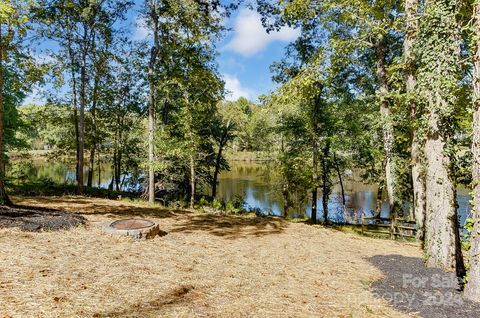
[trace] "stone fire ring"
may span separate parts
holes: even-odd
[[[143,219],[124,219],[120,220],[117,220],[108,224],[103,227],[104,232],[114,235],[121,236],[126,236],[131,237],[138,240],[143,240],[153,238],[160,233],[159,225],[151,221]]]

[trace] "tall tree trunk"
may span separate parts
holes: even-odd
[[[155,179],[154,162],[155,158],[154,151],[154,145],[155,123],[154,104],[154,100],[155,88],[154,83],[150,83],[150,88],[148,104],[148,199],[151,204],[153,204],[155,200]],[[153,78],[153,70],[149,70],[149,78]]]
[[[317,214],[318,210],[317,203],[318,199],[317,196],[318,192],[318,188],[315,186],[314,186],[311,192],[312,199],[312,203],[311,210],[312,208],[311,215],[311,223],[316,223],[317,221]]]
[[[70,62],[70,70],[72,79],[72,95],[73,117],[73,121],[75,128],[75,135],[76,157],[76,170],[75,181],[79,182],[78,181],[79,175],[79,137],[78,116],[77,93],[75,62],[75,58],[72,46],[70,39],[69,35],[67,44],[68,46],[68,50]]]
[[[289,192],[288,181],[282,174],[282,187],[283,207],[283,216],[286,217],[288,216],[288,211],[291,205],[290,206],[289,199]],[[280,151],[282,155],[284,154],[285,150],[284,139],[283,132],[280,132]]]
[[[327,142],[323,150],[323,153],[321,161],[322,163],[322,197],[323,213],[324,223],[328,225],[328,219],[329,211],[328,206],[329,198],[331,193],[330,170],[329,155],[330,157],[330,143],[327,139]]]
[[[338,161],[338,159],[335,152],[334,151],[333,157],[334,155],[334,160],[335,170],[337,173],[341,190],[342,206],[342,211],[346,216],[346,203],[345,190],[342,175]]]
[[[159,50],[158,25],[158,15],[156,1],[154,0],[150,0],[150,15],[153,32],[153,47],[151,48],[150,59],[148,67],[149,94],[148,99],[148,199],[151,204],[153,204],[155,200],[155,176],[154,165],[155,155],[154,151],[155,117],[155,102],[156,82],[154,78],[155,74],[155,66]]]
[[[120,151],[118,151],[117,154],[115,166],[115,172],[114,170],[115,176],[115,187],[116,191],[120,191],[121,189],[121,167],[122,155]]]
[[[375,213],[375,217],[379,218],[381,216],[383,199],[384,184],[385,184],[384,180],[381,180],[379,183],[377,190],[376,202]]]
[[[89,167],[87,181],[87,186],[92,188],[95,157],[95,153],[97,145],[97,137],[96,114],[96,109],[98,94],[99,72],[97,69],[94,80],[93,97],[92,106],[91,110],[93,127],[92,128],[93,132],[91,149],[90,150]]]
[[[212,188],[211,199],[212,201],[215,199],[217,191],[218,178],[219,170],[219,161],[218,157],[220,153],[220,157],[221,155],[220,150],[217,154],[216,162],[215,164],[213,177],[212,184]]]
[[[480,93],[480,2],[477,2],[474,11],[474,33],[476,37],[476,45],[474,58],[473,83],[473,99],[474,105],[473,126],[473,141],[472,145],[473,161],[473,181],[474,203],[473,212],[474,224],[471,235],[471,247],[469,251],[469,265],[468,280],[465,289],[465,296],[470,299],[475,301],[480,302],[480,181]]]
[[[113,174],[110,182],[108,188],[109,191],[113,191],[114,177],[114,176]]]
[[[227,143],[227,139],[230,127],[230,122],[229,120],[224,128],[224,131],[219,142],[219,147],[216,158],[212,183],[212,193],[211,197],[212,201],[216,196],[218,179],[218,176],[220,168],[220,164],[222,156],[223,149]]]
[[[395,195],[394,191],[395,181],[395,176],[393,158],[394,136],[394,132],[389,101],[387,96],[389,92],[388,79],[386,67],[385,39],[382,35],[376,45],[376,67],[377,79],[379,87],[380,109],[380,114],[385,121],[382,128],[383,140],[383,145],[385,153],[385,179],[389,205],[390,213],[393,214],[395,203]]]
[[[92,141],[92,145],[90,150],[89,165],[87,179],[87,185],[88,187],[92,187],[93,181],[93,176],[95,165],[95,152],[96,146],[94,141]]]
[[[75,142],[76,156],[75,154],[76,162],[76,170],[75,181],[78,182],[79,178],[79,174],[80,170],[79,165],[79,153],[80,155],[79,146],[79,121],[78,110],[78,106],[76,102],[74,102],[73,111],[73,121],[75,128]],[[73,98],[76,99],[76,95],[75,92]]]
[[[3,134],[4,130],[3,125],[4,103],[3,101],[4,87],[4,74],[3,70],[4,53],[6,50],[2,34],[1,23],[0,26],[0,205],[13,205],[9,198],[6,192],[5,185],[5,156]]]
[[[121,175],[121,159],[122,161],[121,155],[122,157],[121,150],[121,144],[122,140],[121,129],[117,129],[115,133],[114,141],[113,160],[112,166],[113,170],[112,182],[115,186],[115,190],[118,191],[120,190],[120,186],[121,178],[120,173]],[[121,123],[121,119],[117,117],[117,122]],[[121,125],[118,127],[123,127],[123,124],[119,124]],[[112,185],[112,190],[113,188],[113,184]]]
[[[92,187],[93,181],[93,176],[95,165],[95,152],[96,146],[94,142],[92,141],[93,144],[92,145],[90,151],[89,159],[89,163],[87,179],[87,185],[88,187]]]
[[[311,223],[317,223],[317,219],[318,207],[317,201],[319,182],[319,149],[320,147],[319,140],[321,133],[319,125],[319,118],[321,110],[322,100],[322,86],[320,82],[316,82],[314,85],[316,90],[315,95],[312,106],[310,115],[312,128],[311,144],[312,158],[312,168],[313,173],[312,178],[312,182],[313,186],[312,191],[312,202]],[[325,223],[327,221],[325,218]]]
[[[458,218],[456,204],[456,187],[450,148],[452,143],[453,130],[453,112],[458,101],[456,84],[460,79],[460,70],[458,66],[460,58],[460,29],[457,18],[459,7],[448,0],[426,1],[424,24],[425,30],[422,55],[423,60],[429,62],[418,72],[421,76],[428,112],[425,113],[427,126],[427,135],[424,149],[427,168],[426,173],[426,209],[424,246],[427,266],[438,267],[448,271],[455,271],[458,276],[462,276],[465,270],[461,251]],[[434,38],[442,38],[441,43],[430,40]]]
[[[312,153],[313,175],[312,177],[313,181],[313,187],[311,191],[312,198],[311,215],[311,222],[316,224],[317,220],[317,213],[318,209],[317,204],[317,197],[318,187],[317,185],[319,177],[318,176],[318,146],[316,142],[314,140],[313,145]]]
[[[283,207],[283,216],[286,217],[288,216],[288,212],[290,208],[291,205],[289,197],[289,193],[288,180],[287,181],[285,177],[282,177],[282,187]]]
[[[414,96],[416,83],[415,66],[415,58],[413,49],[417,39],[418,29],[417,15],[418,7],[418,0],[405,0],[405,10],[406,28],[403,47],[404,53],[404,58],[406,77],[406,85],[407,103],[409,107],[412,125],[411,154],[413,198],[413,209],[417,227],[417,239],[423,240],[426,202],[425,201],[425,177],[422,172],[421,153],[421,141],[418,132],[417,124],[420,116],[416,101]]]
[[[97,158],[98,174],[98,186],[100,189],[101,183],[101,159],[100,154],[97,154],[98,158]]]
[[[195,168],[195,164],[193,155],[190,155],[190,201],[189,206],[192,210],[194,208],[194,204],[196,188],[196,183]]]
[[[87,99],[86,100],[87,73],[87,55],[89,44],[88,26],[85,23],[83,27],[84,29],[83,36],[81,61],[80,78],[80,98],[79,121],[79,136],[78,159],[78,168],[77,193],[81,195],[84,193],[84,178],[83,174],[84,162],[84,150],[85,142],[84,138],[85,134],[85,123],[84,118]]]
[[[428,126],[429,131],[425,147],[425,155],[427,163],[426,180],[426,218],[425,249],[427,260],[427,265],[431,267],[439,267],[445,270],[450,270],[457,271],[460,276],[463,271],[463,262],[461,254],[458,221],[456,206],[456,187],[452,175],[452,163],[451,159],[446,152],[446,146],[449,141],[447,136],[443,136],[438,127],[441,125],[438,114],[433,108],[429,115]],[[437,102],[443,103],[443,101],[437,99]]]
[[[118,149],[117,151],[118,145],[117,147],[117,143],[115,140],[115,145],[113,151],[112,171],[112,177],[111,186],[109,186],[113,192],[113,187],[115,183],[116,178],[117,164],[117,157]]]
[[[121,129],[118,133],[118,143],[116,160],[115,165],[115,179],[116,191],[120,191],[121,189],[120,184],[121,186],[121,177],[122,157],[122,134]]]

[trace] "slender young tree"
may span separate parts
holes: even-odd
[[[92,187],[93,179],[93,174],[95,167],[95,153],[97,146],[97,114],[98,94],[100,78],[100,68],[98,64],[100,63],[96,62],[94,68],[94,73],[95,73],[94,77],[92,99],[91,107],[90,111],[92,119],[92,133],[90,153],[89,161],[88,165],[87,184],[88,187]]]
[[[382,126],[383,142],[383,146],[385,154],[385,181],[388,197],[388,201],[391,215],[393,216],[395,205],[395,195],[394,190],[395,182],[394,160],[393,155],[394,141],[394,130],[392,118],[390,102],[388,98],[389,89],[386,59],[386,45],[385,36],[380,34],[375,45],[376,73],[378,84],[378,93],[380,100],[380,113],[384,122]]]
[[[225,167],[225,160],[223,157],[223,153],[228,143],[233,139],[234,135],[233,131],[235,126],[231,118],[222,118],[217,121],[219,122],[214,122],[214,128],[213,126],[214,135],[214,139],[217,145],[217,152],[215,158],[215,162],[212,181],[212,186],[211,199],[213,200],[216,198],[218,181],[218,176],[221,170],[223,164]],[[219,107],[227,107],[222,105]]]
[[[153,34],[153,43],[150,52],[150,57],[148,65],[148,81],[149,85],[148,104],[148,200],[152,205],[155,200],[155,172],[154,168],[155,154],[154,142],[155,130],[155,106],[156,84],[157,84],[155,76],[156,63],[160,53],[159,32],[159,5],[156,0],[148,0],[149,22],[149,26]]]
[[[319,161],[322,162],[322,173],[325,173],[325,159],[319,155],[321,144],[320,146],[321,132],[319,116],[321,110],[322,102],[322,90],[321,83],[317,82],[315,86],[314,97],[311,103],[310,122],[311,120],[311,142],[312,164],[312,176],[311,205],[311,223],[317,223],[318,197],[318,190],[320,177],[319,174]],[[324,202],[323,204],[324,222],[327,223],[328,211]],[[321,193],[325,196],[327,193],[324,191]],[[325,180],[323,180],[323,185],[325,185]]]
[[[410,110],[410,116],[412,124],[411,151],[412,187],[413,185],[413,205],[415,218],[417,226],[417,238],[423,241],[424,231],[425,209],[425,180],[421,160],[421,139],[419,135],[418,126],[420,115],[418,104],[415,99],[416,77],[416,70],[414,48],[417,40],[418,28],[418,0],[405,0],[405,31],[403,47],[406,81],[406,92],[407,106]]]
[[[2,34],[2,23],[0,23],[0,204],[11,205],[11,202],[6,192],[5,187],[5,156],[4,151],[3,130],[3,122],[4,104],[3,99],[4,89],[3,91],[4,83],[4,70],[3,72],[4,55],[6,52],[6,46],[7,44],[5,38],[6,36]]]
[[[179,136],[170,136],[169,126],[173,116],[179,115],[178,111],[187,107],[192,109],[199,105],[194,105],[199,98],[196,85],[202,84],[204,88],[200,89],[205,98],[218,92],[203,92],[207,86],[208,78],[204,78],[204,83],[194,81],[191,77],[196,70],[207,69],[214,69],[216,65],[212,62],[214,43],[216,38],[223,29],[220,23],[222,15],[220,1],[206,1],[184,0],[180,1],[166,0],[162,1],[154,0],[146,1],[144,17],[153,37],[151,41],[150,57],[148,65],[148,80],[149,84],[148,101],[148,198],[151,203],[155,200],[155,187],[165,183],[164,176],[170,161],[169,154],[171,150],[167,144]],[[189,152],[193,157],[188,158],[189,192],[191,198],[198,182],[199,157],[195,153]],[[187,112],[186,117],[181,114],[183,120],[175,120],[184,124],[187,131],[197,124],[191,114]],[[193,144],[197,145],[195,132],[191,129],[190,142],[193,152],[199,150]],[[177,126],[176,134],[182,134]],[[155,140],[154,135],[160,136]],[[188,119],[193,119],[189,124]],[[161,172],[159,166],[163,167]]]
[[[99,105],[99,100],[102,93],[102,89],[101,84],[105,85],[104,78],[107,77],[109,70],[109,61],[112,57],[110,50],[110,37],[104,33],[96,32],[93,35],[91,49],[89,53],[91,64],[91,71],[93,74],[93,80],[89,101],[90,99],[90,111],[91,127],[89,132],[90,146],[90,151],[88,163],[87,178],[87,187],[92,187],[93,181],[93,175],[95,168],[95,159],[98,146],[98,139],[99,129],[97,124],[98,116],[97,109]],[[110,33],[110,29],[106,32]]]

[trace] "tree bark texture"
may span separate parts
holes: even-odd
[[[9,198],[6,192],[5,185],[5,167],[6,163],[5,160],[3,133],[4,128],[3,126],[4,104],[3,96],[4,92],[4,74],[3,69],[4,53],[6,50],[4,42],[2,35],[1,24],[0,27],[0,205],[11,205],[12,203]]]
[[[471,247],[469,251],[469,262],[470,268],[468,274],[468,280],[465,289],[465,296],[470,299],[476,301],[480,301],[480,212],[480,2],[477,2],[474,11],[474,31],[477,38],[474,57],[473,84],[473,98],[474,104],[473,127],[473,141],[472,145],[473,161],[473,182],[474,204],[473,211],[474,224],[470,239],[471,239]]]
[[[156,1],[154,0],[150,0],[150,14],[153,32],[153,37],[154,43],[150,53],[150,59],[148,67],[149,94],[148,99],[148,199],[151,204],[153,204],[155,200],[155,176],[154,165],[155,155],[154,151],[155,117],[155,104],[156,82],[154,78],[155,74],[155,66],[159,50],[158,27],[158,15]]]
[[[388,79],[386,65],[385,40],[383,36],[377,41],[376,48],[376,69],[378,85],[378,92],[380,100],[380,114],[383,120],[385,120],[382,128],[383,146],[385,154],[385,182],[388,198],[390,213],[393,215],[395,204],[395,195],[394,191],[395,185],[395,177],[393,157],[394,137],[394,132],[389,101],[387,96],[389,92]]]
[[[411,144],[411,154],[410,152],[412,175],[413,201],[413,208],[417,229],[417,239],[423,240],[426,202],[425,201],[425,177],[422,166],[421,157],[421,142],[418,131],[417,125],[420,115],[414,96],[416,83],[415,64],[414,46],[417,39],[418,29],[417,13],[418,9],[418,0],[405,0],[405,13],[406,27],[403,47],[406,78],[406,87],[407,101],[410,112],[411,121],[413,125],[412,129]]]

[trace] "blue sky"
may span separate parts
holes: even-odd
[[[218,61],[220,73],[223,75],[228,90],[233,93],[227,99],[236,99],[241,96],[254,100],[260,95],[268,93],[273,87],[269,70],[271,63],[281,59],[286,45],[298,37],[299,31],[288,28],[284,28],[279,31],[268,34],[262,27],[259,14],[253,11],[246,9],[239,9],[229,20],[227,24],[232,30],[228,32],[226,37],[219,47],[220,55]]]
[[[271,63],[281,59],[285,46],[299,36],[299,31],[286,27],[277,32],[267,33],[262,26],[259,14],[246,8],[238,8],[224,24],[229,30],[223,40],[218,45],[219,56],[217,60],[220,72],[226,84],[226,89],[231,92],[226,99],[235,100],[242,96],[255,101],[259,95],[265,94],[274,88],[269,70]],[[137,9],[132,11],[129,15],[129,20],[134,29],[133,35],[135,39],[141,39],[148,36],[148,31],[143,28],[140,23],[135,23],[141,2],[137,2]]]
[[[217,44],[219,54],[217,58],[220,73],[226,84],[226,88],[230,93],[225,97],[229,100],[235,100],[242,96],[254,101],[262,94],[266,94],[274,88],[269,68],[272,62],[280,60],[283,54],[286,45],[297,38],[299,34],[298,30],[284,28],[279,31],[268,34],[262,27],[259,14],[246,8],[238,8],[224,24],[230,29],[221,42]],[[139,12],[143,0],[137,0],[135,7],[128,12],[125,26],[132,30],[132,37],[136,40],[146,39],[150,36],[139,18]],[[39,94],[35,92],[25,100],[24,104],[41,101]]]

